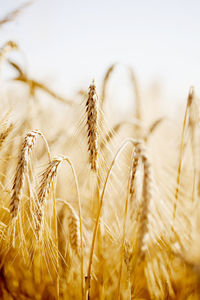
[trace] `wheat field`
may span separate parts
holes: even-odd
[[[135,72],[130,66],[124,66],[128,79],[125,88],[133,91],[132,116],[122,120],[118,119],[110,104],[110,83],[118,64],[111,65],[105,73],[102,83],[91,81],[84,90],[77,88],[77,93],[74,99],[67,99],[35,78],[31,78],[18,62],[9,58],[10,52],[20,51],[20,46],[13,41],[9,41],[0,48],[0,72],[5,64],[9,65],[14,75],[10,80],[3,79],[1,73],[0,163],[0,299],[121,299],[134,300],[151,299],[200,299],[200,231],[199,226],[200,204],[200,162],[199,158],[200,140],[200,121],[199,100],[194,87],[190,87],[186,96],[185,107],[173,118],[162,116],[150,100],[142,96]],[[24,7],[22,7],[0,20],[0,27],[13,20]]]

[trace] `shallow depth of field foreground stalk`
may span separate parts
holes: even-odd
[[[115,155],[110,166],[109,170],[108,170],[104,185],[103,186],[102,193],[100,198],[100,202],[99,206],[93,234],[91,247],[89,260],[87,276],[86,287],[86,297],[88,292],[88,291],[90,288],[91,274],[91,270],[93,258],[94,249],[96,237],[100,219],[102,206],[103,204],[103,200],[106,188],[108,181],[109,178],[114,165],[120,154],[130,142],[134,147],[137,145],[138,145],[138,141],[136,141],[132,139],[128,139],[124,141]]]

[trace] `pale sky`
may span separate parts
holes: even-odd
[[[26,56],[26,60],[30,74],[42,80],[48,80],[53,87],[59,88],[67,94],[73,92],[80,86],[88,85],[93,77],[100,81],[106,68],[114,62],[121,62],[132,65],[136,72],[141,85],[147,87],[154,79],[158,79],[163,83],[167,93],[185,99],[190,85],[200,86],[200,1],[196,0],[115,0],[36,0],[32,5],[25,9],[15,21],[2,27],[0,34],[0,45],[11,39],[17,41]],[[0,0],[0,18],[26,1],[18,0]]]

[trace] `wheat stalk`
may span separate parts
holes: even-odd
[[[132,68],[130,67],[129,66],[130,76],[131,74],[131,79],[134,89],[136,100],[136,119],[140,120],[141,122],[142,118],[142,114],[141,99],[139,89],[138,82],[136,78],[136,76]]]
[[[103,110],[104,102],[105,104],[106,95],[106,91],[109,79],[116,65],[117,64],[112,64],[108,69],[106,72],[105,76],[104,77],[102,90],[101,99],[101,107]]]
[[[0,50],[0,69],[1,71],[2,64],[5,59],[6,55],[12,50],[18,50],[18,46],[17,43],[16,43],[12,41],[8,41]]]
[[[140,262],[143,258],[146,252],[145,238],[148,233],[148,224],[149,210],[149,206],[152,196],[152,182],[151,167],[149,163],[143,143],[140,141],[132,141],[135,148],[135,152],[133,156],[132,169],[130,173],[129,179],[128,188],[125,204],[124,216],[123,229],[123,233],[121,247],[121,253],[120,266],[118,282],[117,291],[117,299],[120,299],[120,289],[122,270],[122,265],[124,257],[125,237],[126,224],[129,198],[130,200],[134,194],[134,187],[135,176],[138,164],[140,157],[143,164],[144,171],[143,180],[142,201],[140,205],[140,213],[138,227],[139,225],[138,236],[138,261]]]
[[[184,139],[187,122],[188,110],[192,102],[193,98],[193,88],[191,87],[189,91],[186,108],[184,118],[182,131],[180,147],[179,158],[178,168],[177,173],[176,184],[175,197],[173,211],[173,222],[175,221],[176,215],[177,206],[179,193],[180,178],[181,174],[182,163],[184,148]],[[171,230],[174,231],[174,228],[172,223]]]
[[[84,296],[83,277],[83,247],[82,228],[81,207],[78,183],[75,171],[72,163],[69,158],[64,156],[60,156],[60,157],[53,159],[49,164],[43,173],[42,178],[40,183],[37,197],[35,213],[36,225],[36,233],[38,238],[40,237],[41,227],[43,221],[44,213],[44,205],[47,197],[50,191],[53,180],[57,175],[58,167],[61,162],[66,161],[70,166],[72,170],[76,186],[78,200],[79,222],[79,227],[76,223],[77,230],[79,228],[80,243],[81,253],[81,288],[82,300]],[[75,218],[70,220],[70,227],[71,245],[74,249],[77,243],[78,245],[78,235],[74,237]],[[55,242],[58,250],[58,242],[57,223],[56,208],[56,204],[54,192],[54,186],[53,189],[53,196],[54,216],[54,220]],[[59,296],[59,281],[58,283],[59,278],[57,276],[57,299]],[[58,262],[58,251],[57,254],[57,268],[59,267]]]
[[[121,247],[121,256],[120,263],[119,274],[117,290],[117,299],[121,300],[120,299],[120,290],[122,271],[122,266],[124,258],[125,239],[126,225],[127,219],[128,205],[129,201],[133,198],[135,190],[134,189],[135,181],[135,177],[139,162],[139,159],[141,155],[141,151],[142,147],[141,145],[141,141],[137,140],[139,141],[132,141],[134,148],[133,158],[131,162],[132,167],[129,175],[129,179],[127,189],[127,194],[125,202],[124,216],[123,225],[123,231]]]
[[[9,61],[10,65],[18,72],[18,76],[13,79],[14,80],[19,81],[25,83],[29,87],[30,95],[30,96],[34,97],[35,95],[36,90],[39,89],[45,92],[54,98],[63,103],[71,106],[76,105],[73,101],[66,99],[63,97],[59,95],[50,89],[49,87],[42,83],[33,79],[29,78],[27,74],[23,71],[19,65],[14,62],[10,60]]]
[[[25,3],[21,5],[21,6],[5,16],[4,18],[0,20],[0,27],[1,27],[5,24],[12,21],[20,14],[22,10],[29,6],[32,2],[32,1]]]
[[[98,230],[103,203],[103,201],[106,189],[113,167],[122,151],[127,147],[127,145],[131,144],[135,147],[137,144],[138,146],[138,141],[136,141],[132,139],[126,139],[119,148],[114,157],[112,161],[108,171],[106,177],[104,184],[102,188],[102,193],[101,193],[99,205],[96,219],[94,231],[93,230],[92,242],[91,246],[89,259],[88,270],[86,280],[86,284],[85,293],[87,298],[89,299],[90,295],[90,291],[91,273],[92,264],[94,251],[95,242]]]

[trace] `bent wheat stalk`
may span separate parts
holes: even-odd
[[[8,41],[0,50],[0,71],[1,69],[2,63],[5,59],[6,55],[12,50],[18,50],[18,46],[17,43],[16,43],[12,41]]]
[[[134,89],[136,101],[136,119],[140,120],[141,122],[142,118],[142,114],[141,99],[139,89],[138,83],[134,72],[132,68],[130,66],[129,68],[131,79]]]
[[[131,81],[133,85],[136,101],[136,119],[138,120],[142,120],[142,115],[141,100],[138,83],[134,72],[132,68],[128,66],[128,70],[130,75]],[[109,80],[115,68],[118,64],[116,63],[114,64],[112,64],[108,69],[104,77],[102,90],[101,99],[101,108],[103,111],[104,104],[105,106],[106,92]]]
[[[58,168],[61,162],[65,161],[70,167],[72,171],[74,178],[75,182],[78,201],[78,209],[79,219],[80,229],[79,227],[80,232],[80,236],[81,258],[81,290],[82,300],[84,297],[83,276],[83,242],[82,227],[81,206],[78,182],[75,170],[72,163],[68,157],[62,156],[52,160],[49,164],[46,170],[43,172],[42,177],[39,188],[37,199],[36,209],[35,213],[36,223],[36,232],[39,239],[40,235],[41,227],[43,221],[44,215],[43,210],[44,212],[44,207],[47,195],[49,194],[53,180],[57,175]],[[56,243],[56,247],[58,247],[57,227],[54,222],[54,227],[56,227],[55,235]],[[56,205],[56,203],[54,203],[54,208]],[[55,196],[53,200],[55,201]],[[57,260],[58,262],[58,258],[57,256]],[[56,217],[55,215],[54,218]],[[57,222],[57,217],[56,220]]]
[[[0,20],[0,28],[5,24],[14,20],[21,12],[23,10],[27,7],[33,2],[31,1],[26,3],[25,3],[21,5],[21,6],[5,16],[4,18]]]
[[[114,68],[115,68],[116,64],[112,64],[108,69],[104,77],[102,90],[101,99],[101,108],[102,110],[105,102],[106,97],[106,93],[108,82],[112,72],[113,72]]]
[[[187,122],[188,110],[192,102],[193,96],[193,87],[191,87],[189,91],[186,108],[184,118],[182,131],[180,147],[179,157],[179,161],[177,173],[176,184],[175,197],[174,201],[173,214],[173,222],[175,221],[176,215],[177,206],[179,193],[179,189],[181,172],[182,163],[184,147],[184,139],[186,127]],[[172,223],[171,230],[173,231],[174,229],[173,225]]]
[[[19,81],[25,83],[29,87],[30,95],[31,96],[35,96],[35,93],[37,89],[39,89],[45,92],[51,96],[52,97],[63,103],[71,106],[76,105],[73,101],[66,99],[63,97],[59,95],[50,89],[49,87],[42,83],[33,79],[29,78],[27,74],[21,69],[21,67],[14,62],[10,60],[9,61],[10,65],[18,72],[18,76],[12,80],[14,80]]]
[[[131,139],[126,139],[122,144],[115,155],[112,161],[108,171],[106,177],[102,190],[101,196],[100,197],[100,201],[98,209],[97,216],[95,224],[94,232],[93,232],[91,248],[90,252],[88,268],[86,284],[85,292],[85,296],[89,299],[89,295],[90,295],[89,291],[90,289],[91,275],[91,271],[93,258],[95,242],[97,234],[99,224],[100,220],[101,212],[102,209],[104,196],[108,181],[112,171],[113,167],[121,152],[125,149],[128,144],[132,144],[135,147],[139,142],[135,140]]]

